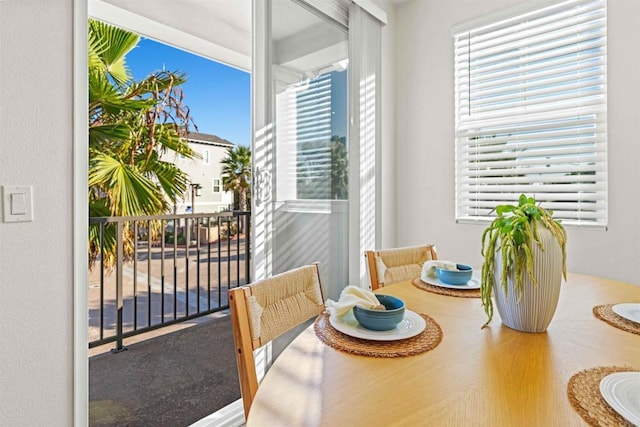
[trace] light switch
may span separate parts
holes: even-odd
[[[26,213],[26,209],[25,194],[23,193],[10,193],[10,207],[11,215],[23,215]]]
[[[12,186],[4,185],[2,189],[3,217],[3,222],[26,222],[33,221],[32,198],[32,186]]]

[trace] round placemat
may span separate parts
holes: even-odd
[[[606,305],[601,305],[593,307],[593,312],[596,317],[608,323],[613,326],[626,331],[636,334],[640,335],[640,324],[624,318],[615,313],[612,308],[614,304],[608,304]]]
[[[418,313],[426,322],[425,330],[419,334],[413,337],[401,340],[393,341],[377,341],[355,338],[337,331],[329,322],[329,314],[325,312],[318,317],[314,324],[314,329],[317,337],[324,343],[338,350],[353,354],[374,357],[392,358],[410,356],[426,352],[438,346],[442,339],[443,335],[441,328],[432,318],[424,314]]]
[[[438,294],[457,297],[470,298],[480,298],[481,294],[479,289],[468,289],[464,290],[462,289],[458,290],[458,289],[445,288],[429,284],[423,281],[419,278],[415,278],[412,282],[414,286],[426,291]]]
[[[582,417],[588,424],[593,426],[630,427],[634,426],[627,421],[610,407],[601,395],[599,386],[602,379],[608,375],[613,373],[634,371],[635,369],[624,367],[597,367],[584,370],[577,373],[570,378],[568,385],[568,396],[572,406]]]

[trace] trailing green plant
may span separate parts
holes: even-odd
[[[517,294],[517,303],[522,295],[525,273],[534,286],[539,286],[533,274],[533,265],[534,261],[531,249],[534,242],[543,250],[545,249],[538,236],[538,228],[540,223],[550,231],[561,247],[563,276],[566,282],[566,233],[559,221],[553,218],[553,211],[547,210],[536,204],[535,199],[522,194],[519,198],[518,205],[500,205],[495,208],[497,216],[485,230],[482,235],[482,247],[481,252],[484,259],[481,272],[481,297],[483,306],[488,318],[483,327],[487,326],[493,318],[493,309],[492,292],[495,279],[494,275],[496,256],[500,256],[502,260],[502,269],[499,283],[506,296],[509,273],[513,270],[514,288]]]

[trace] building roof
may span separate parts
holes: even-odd
[[[232,147],[236,145],[229,141],[214,135],[195,132],[189,132],[187,138],[189,142],[215,146]]]

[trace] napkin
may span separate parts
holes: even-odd
[[[450,261],[438,260],[429,260],[424,263],[422,269],[422,276],[430,277],[435,278],[437,277],[435,269],[438,268],[446,270],[457,270],[457,264]]]
[[[348,286],[342,290],[338,302],[328,299],[325,304],[325,305],[330,315],[340,317],[345,315],[356,305],[365,307],[369,307],[379,305],[379,302],[374,293],[366,289],[354,286]]]

